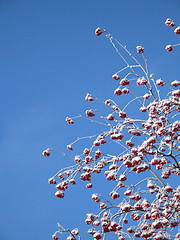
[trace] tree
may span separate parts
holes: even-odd
[[[104,172],[107,181],[114,181],[114,189],[109,193],[111,201],[99,193],[92,194],[92,200],[100,204],[100,211],[98,214],[88,213],[85,222],[91,228],[87,231],[95,240],[100,239],[105,239],[108,234],[115,234],[118,240],[142,238],[148,240],[152,239],[159,240],[180,239],[180,234],[178,230],[180,214],[180,185],[178,185],[180,173],[180,162],[178,158],[180,154],[180,122],[178,119],[180,112],[180,89],[176,89],[180,84],[177,80],[172,81],[170,86],[161,78],[155,80],[154,75],[149,73],[147,61],[144,55],[144,48],[141,46],[137,46],[137,53],[142,55],[142,63],[133,56],[130,51],[117,40],[110,35],[107,31],[97,28],[95,33],[98,37],[104,33],[118,54],[125,63],[124,67],[111,76],[120,85],[114,90],[114,94],[121,98],[128,94],[128,102],[121,106],[111,99],[103,101],[88,93],[85,98],[86,101],[91,102],[95,100],[100,102],[108,108],[106,116],[96,109],[92,109],[86,110],[86,117],[80,115],[73,118],[67,117],[65,121],[69,124],[74,124],[74,118],[85,118],[91,122],[95,122],[105,127],[105,130],[100,134],[79,138],[75,141],[67,146],[68,150],[73,151],[73,145],[78,141],[85,139],[93,140],[90,146],[85,146],[83,151],[76,156],[72,157],[58,150],[50,148],[43,151],[44,156],[50,156],[52,151],[57,151],[64,155],[73,159],[74,165],[58,171],[53,177],[48,180],[49,184],[55,184],[57,190],[55,194],[57,198],[65,198],[64,193],[69,184],[76,185],[76,179],[79,174],[82,181],[87,181],[86,188],[92,188],[92,184],[91,179],[95,173],[100,174]],[[52,237],[55,240],[59,239],[58,233],[70,232],[67,240],[81,239],[78,228],[72,230],[66,229],[58,223],[59,230],[54,233]],[[119,154],[114,154],[113,149],[110,154],[102,151],[101,146],[105,144],[111,144],[112,142],[119,145]],[[132,103],[136,109],[135,116],[127,109]],[[167,19],[165,23],[168,26],[175,27],[174,23],[171,19]],[[167,51],[171,51],[177,44],[165,46]],[[134,183],[128,181],[130,174],[136,176]],[[180,33],[180,27],[176,27],[174,31],[178,36]],[[119,49],[120,47],[128,57],[125,57]],[[169,183],[171,177],[175,180]],[[160,93],[160,88],[164,89]]]

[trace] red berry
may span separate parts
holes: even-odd
[[[54,178],[53,180],[53,184],[56,184],[56,180]]]
[[[119,96],[123,93],[122,92],[120,88],[116,88],[118,89],[115,89],[114,94],[115,94]]]
[[[113,192],[111,196],[113,198],[111,199],[115,199],[119,197],[120,197],[119,193],[115,192]]]
[[[167,18],[165,23],[167,27],[168,26],[174,27],[175,25],[173,21],[169,18]]]
[[[132,227],[129,227],[127,230],[128,233],[135,233],[135,232]]]
[[[90,150],[86,148],[85,148],[83,152],[83,154],[87,156],[88,155],[90,154]]]
[[[107,117],[107,118],[109,121],[113,121],[114,119],[114,115],[113,114],[109,114]]]
[[[95,34],[98,36],[100,36],[103,32],[99,27],[95,30]]]
[[[74,159],[74,160],[76,163],[80,163],[81,162],[81,158],[80,157],[76,155]]]
[[[88,183],[86,186],[86,188],[92,188],[92,183]]]
[[[105,144],[106,142],[106,140],[105,139],[101,139],[100,142],[100,144]]]
[[[64,171],[64,173],[68,178],[70,176],[70,172],[68,171]]]
[[[92,96],[88,93],[85,98],[86,101],[93,101],[94,100]]]
[[[93,200],[98,203],[99,201],[100,203],[100,198],[96,195],[98,194],[92,194],[92,200]]]
[[[180,84],[180,82],[176,80],[172,82],[171,81],[171,85],[174,87],[178,87]]]
[[[122,86],[129,85],[129,80],[125,78],[123,78],[120,82],[121,87]]]
[[[107,106],[110,106],[111,104],[109,100],[106,100],[105,103]]]
[[[122,111],[119,112],[119,117],[122,118],[126,118],[126,113]]]
[[[62,173],[59,173],[58,177],[62,180],[64,180],[64,175],[63,177]]]
[[[70,183],[73,185],[77,184],[76,183],[74,179],[70,179],[69,182]]]
[[[99,232],[95,232],[93,235],[94,240],[98,240],[102,239],[101,234]]]
[[[172,45],[168,45],[165,47],[165,51],[166,50],[169,52],[173,50]]]
[[[117,239],[120,240],[124,240],[126,239],[122,236],[121,236]]]
[[[76,240],[73,236],[69,235],[71,236],[68,236],[66,240]]]
[[[50,152],[48,150],[44,150],[42,154],[42,155],[46,157],[46,156],[50,156]]]
[[[174,33],[178,35],[180,34],[180,26],[178,27],[174,30]]]
[[[131,208],[131,205],[127,203],[125,203],[125,204],[121,206],[121,211],[124,212],[129,212]]]
[[[126,87],[122,89],[122,93],[127,94],[129,93],[129,89]]]
[[[71,145],[67,145],[67,149],[71,151],[73,150],[73,147]]]
[[[141,53],[140,54],[144,53],[144,48],[141,46],[137,46],[136,49],[137,49],[137,53]]]
[[[156,84],[160,86],[164,86],[164,82],[161,78],[157,80],[156,79]]]
[[[74,122],[71,118],[67,117],[66,118],[66,122],[69,124],[74,124]]]
[[[146,112],[147,110],[148,109],[144,106],[140,108],[141,113],[142,112]]]
[[[172,95],[179,98],[180,96],[180,89],[174,91],[173,90]]]
[[[130,147],[133,147],[134,145],[134,143],[132,141],[128,140],[127,142],[126,140],[126,145]]]
[[[95,220],[93,223],[94,226],[99,226],[100,225],[100,221],[99,220]]]
[[[94,146],[99,146],[100,144],[101,143],[97,140],[96,140],[93,142]]]
[[[161,152],[165,152],[167,150],[163,147],[161,147]]]
[[[145,85],[147,84],[147,80],[143,77],[139,78],[138,78],[136,82],[137,84],[137,86],[144,85]]]
[[[62,191],[57,191],[55,194],[56,197],[60,198],[64,198],[64,192]]]
[[[106,209],[107,207],[107,205],[105,203],[101,202],[100,205],[100,209]]]
[[[78,235],[79,233],[79,232],[78,228],[73,229],[71,232],[73,235]]]
[[[117,74],[113,74],[115,75],[112,75],[112,78],[115,80],[119,80],[120,78]]]
[[[128,220],[127,219],[123,219],[123,223],[126,224],[128,223]]]
[[[49,178],[48,181],[49,184],[53,184],[53,180],[55,180],[53,178]]]
[[[57,240],[59,239],[54,233],[52,236],[52,239]]]
[[[126,190],[124,193],[125,196],[130,196],[132,192],[131,190]]]
[[[123,174],[121,174],[119,178],[119,181],[123,181],[127,180],[127,177]]]
[[[173,190],[173,189],[168,183],[165,188],[165,191],[170,192],[174,191]]]
[[[113,105],[112,108],[114,111],[118,111],[120,109],[115,105]]]
[[[91,111],[93,110],[86,110],[86,113],[87,117],[92,117],[96,115]]]

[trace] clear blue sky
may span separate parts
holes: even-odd
[[[83,182],[66,192],[66,198],[61,200],[54,197],[55,189],[47,183],[47,179],[53,175],[59,168],[69,165],[70,160],[56,154],[49,158],[43,158],[41,152],[48,147],[54,147],[66,152],[66,145],[80,136],[88,135],[88,129],[82,120],[77,121],[74,126],[70,126],[65,123],[65,116],[73,116],[83,112],[89,107],[89,103],[84,101],[85,93],[90,92],[104,100],[113,96],[113,92],[117,85],[113,82],[111,75],[122,67],[122,62],[113,50],[105,37],[95,37],[94,30],[99,26],[104,28],[125,45],[135,54],[137,45],[143,45],[150,67],[150,71],[155,73],[157,78],[162,77],[165,81],[169,82],[179,77],[178,65],[180,48],[168,54],[164,49],[168,43],[176,44],[178,40],[171,29],[163,25],[167,17],[172,18],[180,26],[180,0],[153,0],[149,1],[139,0],[79,0],[75,1],[69,0],[33,0],[29,1],[15,0],[0,0],[0,75],[1,83],[0,90],[1,114],[0,123],[1,133],[0,142],[1,164],[0,173],[1,177],[0,186],[0,240],[25,240],[39,239],[48,240],[57,229],[56,225],[59,221],[66,227],[72,228],[80,225],[81,231],[85,229],[84,222],[86,212],[91,211],[86,209],[86,204],[93,209],[97,212],[95,204],[91,202],[90,197],[94,190],[87,191]]]

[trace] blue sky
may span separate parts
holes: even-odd
[[[84,97],[88,91],[103,100],[113,97],[113,92],[117,85],[111,78],[112,74],[122,67],[122,62],[104,36],[96,37],[93,31],[98,27],[104,28],[136,54],[136,45],[142,45],[145,49],[145,54],[148,60],[150,71],[155,73],[156,78],[162,77],[165,81],[170,82],[178,78],[179,74],[178,64],[179,60],[179,48],[170,53],[163,50],[167,44],[175,44],[179,41],[171,28],[167,28],[164,23],[167,17],[172,18],[178,26],[180,22],[179,12],[180,8],[179,0],[168,1],[164,0],[155,1],[131,0],[124,1],[118,0],[67,1],[63,0],[33,0],[29,1],[15,0],[0,0],[0,72],[1,84],[0,91],[1,113],[0,123],[1,131],[0,143],[1,161],[1,190],[0,239],[5,240],[24,239],[28,240],[37,239],[49,240],[56,230],[57,222],[61,222],[64,226],[72,228],[80,225],[81,230],[85,229],[84,222],[86,212],[97,210],[95,204],[91,202],[90,197],[94,190],[88,192],[85,188],[85,184],[81,183],[67,192],[65,199],[61,200],[54,197],[55,190],[46,181],[60,168],[68,165],[70,160],[56,154],[49,158],[43,158],[41,152],[48,147],[53,147],[67,152],[66,145],[80,136],[88,135],[90,131],[95,132],[96,128],[81,120],[77,120],[74,126],[69,126],[65,121],[66,116],[73,116],[83,112],[89,107],[89,103],[85,102]]]

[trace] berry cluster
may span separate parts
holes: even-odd
[[[166,18],[168,19],[165,21],[165,24],[166,26],[175,27],[175,23],[170,18]],[[173,49],[173,47],[180,46],[180,43],[179,43],[175,45],[168,45],[164,48],[169,52],[171,52]],[[174,31],[175,34],[178,35],[180,34],[180,26],[178,27],[176,27]]]
[[[103,125],[107,128],[100,134],[86,137],[93,140],[90,146],[84,147],[83,151],[73,157],[71,157],[64,153],[61,154],[74,159],[74,165],[60,170],[52,177],[48,180],[49,184],[56,185],[56,191],[55,196],[59,198],[64,198],[64,192],[71,185],[76,185],[75,179],[80,173],[80,179],[87,183],[85,188],[93,188],[92,180],[94,173],[99,174],[104,173],[106,181],[111,181],[115,183],[113,189],[106,198],[97,193],[92,194],[92,200],[99,204],[100,211],[98,214],[88,213],[85,220],[86,224],[92,227],[87,231],[95,240],[100,239],[105,239],[106,233],[115,234],[118,240],[128,239],[143,238],[146,240],[161,240],[180,239],[180,235],[177,229],[179,225],[180,211],[180,184],[178,187],[178,181],[174,181],[171,185],[167,182],[170,177],[178,178],[180,175],[180,162],[178,158],[180,154],[180,122],[178,119],[180,112],[180,89],[177,89],[180,84],[179,80],[173,80],[169,87],[163,79],[154,79],[153,74],[149,74],[148,69],[147,62],[144,56],[144,48],[141,46],[137,46],[137,53],[142,55],[145,62],[146,68],[120,43],[104,30],[97,28],[95,33],[98,37],[104,32],[112,45],[119,54],[119,46],[135,61],[134,65],[129,63],[123,58],[126,66],[111,76],[119,85],[114,91],[115,99],[121,103],[117,104],[113,99],[108,99],[104,101],[100,100],[107,109],[107,115],[103,115],[97,110],[86,110],[84,118]],[[68,240],[74,240],[79,234],[79,229],[74,229],[71,231],[59,225],[60,229],[51,237],[55,240],[58,240],[57,233],[69,232]],[[119,154],[110,153],[106,153],[102,146],[109,142],[114,143],[119,145]],[[88,93],[85,98],[88,103],[99,99]],[[73,151],[73,146],[76,142],[86,138],[83,137],[68,145],[66,149]],[[66,117],[66,121],[69,125],[74,123],[73,119],[82,117],[80,114],[78,117],[70,118]],[[135,116],[129,106],[135,102],[137,107]],[[42,152],[44,156],[50,156],[50,151],[59,151],[54,149],[48,149]],[[175,24],[171,19],[167,19],[165,24],[174,28]],[[124,94],[129,94],[127,103],[123,100],[118,100],[123,98]],[[142,95],[137,95],[133,92],[139,92],[137,88],[141,88]],[[121,77],[123,71],[128,69],[129,73]],[[179,28],[175,28],[175,33],[180,34]],[[131,175],[134,179],[133,183],[129,183]],[[159,88],[163,88],[163,93],[161,97]],[[172,228],[175,233],[172,239],[171,232]],[[142,71],[137,71],[137,66]],[[125,224],[131,223],[130,227]]]

